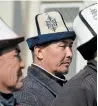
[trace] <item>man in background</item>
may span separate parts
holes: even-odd
[[[78,48],[77,48],[78,50],[84,58],[86,61],[87,59],[87,65],[74,77],[65,84],[62,90],[63,91],[59,91],[60,93],[58,97],[54,101],[52,106],[97,106],[97,4],[94,4],[86,8],[79,12],[79,14],[74,21],[73,26],[73,28],[79,40]]]
[[[66,25],[65,24],[63,19],[60,13],[53,11],[54,12],[50,12],[37,15],[35,19],[36,19],[36,23],[38,34],[38,36],[32,37],[27,39],[27,42],[30,49],[32,53],[33,57],[33,61],[31,65],[30,67],[29,65],[27,77],[24,79],[24,83],[22,89],[14,94],[16,94],[16,97],[21,106],[50,106],[52,102],[58,94],[61,89],[66,82],[67,81],[64,75],[64,73],[67,73],[68,71],[69,66],[72,60],[72,48],[73,42],[75,38],[75,34],[73,31],[69,31]]]
[[[23,35],[22,37],[17,35],[8,27],[4,21],[0,18],[0,106],[16,106],[16,104],[17,104],[15,99],[12,93],[15,91],[19,90],[22,86],[22,68],[24,68],[24,64],[19,54],[21,53],[19,52],[21,52],[19,47],[18,44],[24,40],[24,39]]]

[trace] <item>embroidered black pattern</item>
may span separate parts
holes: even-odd
[[[94,20],[97,20],[97,10],[95,9],[90,9],[90,11],[93,16]]]
[[[51,17],[50,18],[49,14],[45,22],[47,27],[49,28],[47,29],[50,29],[55,32],[58,26],[57,23],[56,19]]]

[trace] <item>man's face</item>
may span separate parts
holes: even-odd
[[[70,64],[72,60],[72,47],[73,41],[71,40],[63,40],[61,41],[55,42],[50,44],[50,45],[47,46],[42,49],[42,56],[43,54],[42,64],[43,68],[44,68],[50,72],[55,74],[57,72],[66,73],[68,70]]]
[[[21,88],[22,84],[22,69],[24,66],[24,64],[20,57],[19,52],[19,50],[15,49],[14,49],[10,50],[10,51],[5,53],[1,56],[0,57],[0,82],[4,88],[5,86],[5,88],[10,90],[13,91]]]

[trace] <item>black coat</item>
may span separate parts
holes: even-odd
[[[53,106],[97,106],[97,62],[94,60],[90,60],[92,61],[89,61],[86,67],[82,70],[74,77],[65,84],[61,92],[60,93],[60,94],[54,101],[52,105]]]
[[[0,92],[0,106],[20,106],[16,103],[16,99],[15,99],[13,94],[5,94]]]
[[[62,85],[67,81],[64,79],[59,79],[46,72],[46,71],[39,67],[35,65],[33,65],[28,68],[28,72],[27,76],[24,80],[23,86],[21,90],[15,93],[15,95],[19,104],[21,105],[19,106],[50,106],[53,101],[58,94],[60,90],[62,87]],[[63,77],[65,78],[64,75]]]

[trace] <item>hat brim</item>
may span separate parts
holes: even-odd
[[[5,49],[16,45],[23,41],[24,41],[24,37],[20,37],[20,38],[13,39],[1,40],[0,43],[0,50],[4,50]]]
[[[50,42],[57,41],[64,39],[70,39],[75,40],[76,36],[74,32],[75,31],[68,31],[70,32],[65,32],[53,33],[49,34],[39,35],[36,37],[29,38],[27,39],[27,43],[29,47],[29,49],[33,50],[34,46],[45,44]]]
[[[94,37],[94,38],[82,45],[77,48],[77,49],[81,54],[85,60],[89,60],[94,58],[93,57],[94,54],[97,50],[97,36]]]

